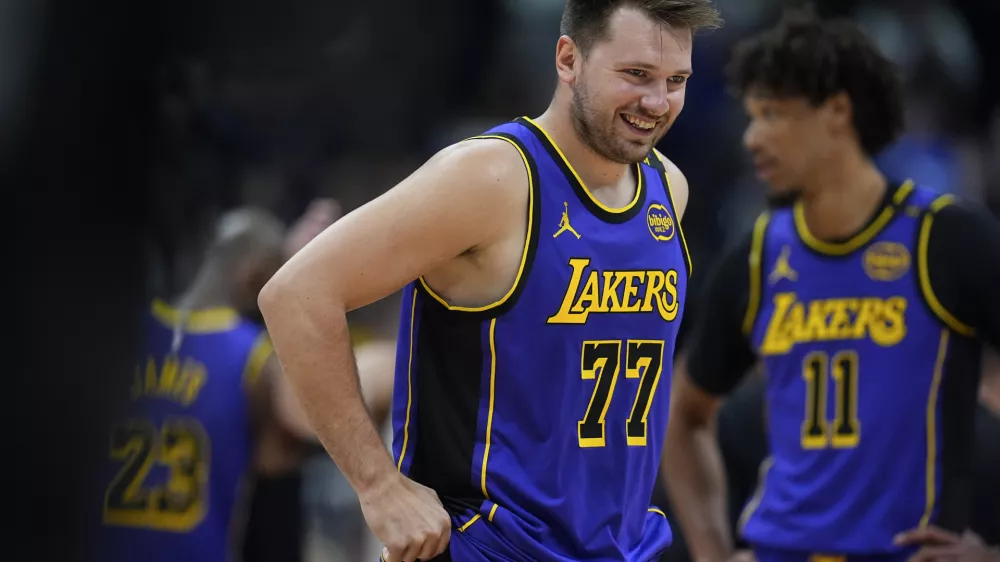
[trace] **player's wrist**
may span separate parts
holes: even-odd
[[[403,477],[391,460],[386,457],[386,462],[367,463],[365,468],[352,483],[356,493],[361,497],[375,497],[383,494],[386,490],[398,485]]]

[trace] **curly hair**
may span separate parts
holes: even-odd
[[[711,0],[566,0],[560,26],[560,33],[573,39],[583,53],[587,55],[594,44],[606,38],[608,21],[613,13],[619,8],[627,6],[635,7],[661,23],[672,28],[686,28],[693,32],[699,29],[714,29],[720,27],[723,22],[718,11],[713,5]]]
[[[876,154],[895,140],[903,128],[903,87],[895,65],[880,52],[872,40],[853,22],[846,20],[821,20],[810,11],[789,11],[777,26],[746,39],[736,45],[726,71],[730,91],[739,99],[749,92],[776,97],[806,97],[815,107],[837,93],[846,93],[853,106],[853,123],[863,149],[871,156]]]

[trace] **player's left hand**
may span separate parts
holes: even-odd
[[[902,546],[910,546],[919,545],[922,547],[907,562],[1000,562],[1000,551],[989,549],[977,535],[969,531],[961,535],[932,526],[928,526],[904,532],[895,537],[895,544]]]
[[[286,257],[291,257],[334,222],[342,216],[342,207],[336,200],[327,198],[320,198],[311,202],[306,211],[289,230],[285,242],[285,251]]]

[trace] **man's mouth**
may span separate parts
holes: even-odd
[[[650,120],[642,118],[629,114],[621,113],[620,115],[623,121],[634,131],[639,134],[645,135],[650,133],[656,128],[657,122],[654,120]]]

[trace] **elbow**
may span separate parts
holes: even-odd
[[[279,307],[281,303],[285,298],[288,292],[287,282],[279,278],[280,271],[266,283],[257,295],[257,303],[261,313],[266,317]]]

